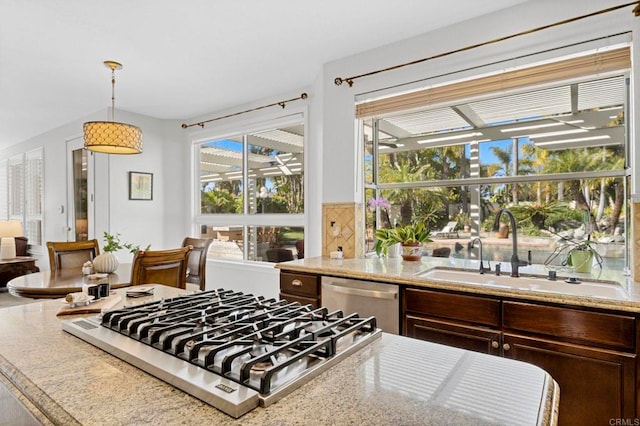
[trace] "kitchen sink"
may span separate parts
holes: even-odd
[[[475,271],[436,268],[420,272],[416,276],[422,279],[443,282],[474,285],[478,286],[519,290],[546,293],[563,294],[587,297],[628,300],[628,295],[624,289],[619,283],[611,281],[594,281],[584,280],[579,283],[567,283],[563,277],[555,281],[549,280],[545,277],[533,276],[510,277],[508,274],[497,276],[491,273],[481,274]]]

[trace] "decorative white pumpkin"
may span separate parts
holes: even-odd
[[[95,257],[93,261],[93,266],[94,272],[101,273],[112,273],[118,268],[119,264],[117,256],[113,253],[109,252],[105,252]]]

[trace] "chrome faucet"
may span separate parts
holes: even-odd
[[[504,208],[499,210],[496,216],[493,227],[494,232],[498,231],[500,224],[500,218],[503,213],[507,215],[509,219],[511,229],[512,239],[512,254],[510,262],[511,266],[511,277],[519,277],[519,266],[526,266],[531,263],[526,261],[521,261],[518,256],[517,249],[517,229],[516,220],[513,214],[508,209]]]
[[[483,259],[482,242],[480,238],[476,237],[469,242],[468,247],[469,252],[475,245],[477,242],[479,245],[479,258],[480,262],[479,271],[480,274],[484,274],[486,272],[491,272],[490,263],[486,269],[483,264]]]

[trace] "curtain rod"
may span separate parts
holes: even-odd
[[[199,122],[190,124],[183,123],[181,126],[184,129],[194,126],[199,126],[204,129],[205,124],[210,122],[227,118],[251,112],[263,109],[274,106],[279,106],[284,109],[287,103],[299,100],[303,100],[308,97],[307,93],[302,93],[299,97],[293,98],[286,100],[269,104],[238,112],[230,114]]]
[[[336,77],[334,80],[335,85],[340,86],[344,81],[352,88],[355,79],[362,78],[416,64],[462,52],[514,38],[520,36],[537,32],[546,29],[570,23],[594,16],[606,13],[636,4],[636,6],[633,10],[634,16],[640,16],[640,1],[634,1],[628,3],[619,5],[604,9],[584,15],[523,31],[518,33],[502,37],[443,53],[401,64],[349,77]]]

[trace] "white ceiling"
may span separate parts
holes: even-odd
[[[159,118],[185,119],[307,87],[320,74],[322,64],[520,3],[526,0],[460,0],[445,2],[438,0],[325,0],[309,2],[296,0],[0,0],[0,148],[14,144],[110,106],[110,72],[102,63],[106,59],[121,62],[125,67],[116,73],[116,108]]]

